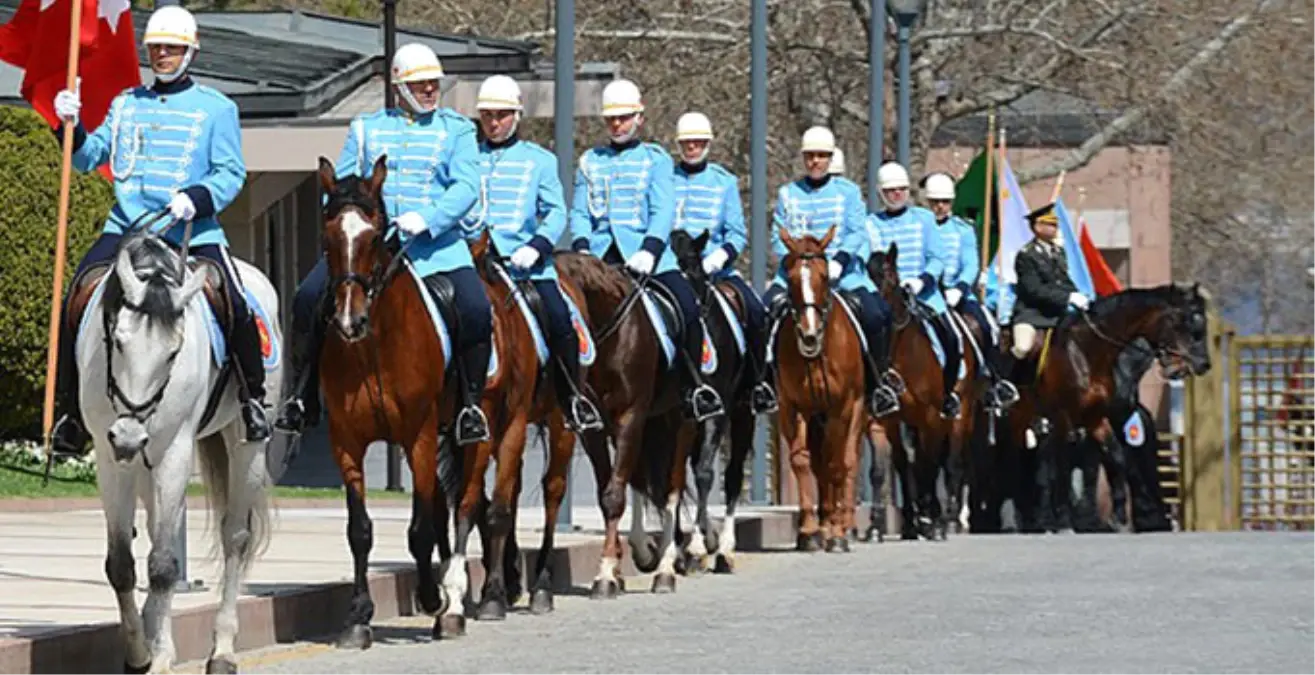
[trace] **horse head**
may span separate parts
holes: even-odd
[[[353,175],[338,179],[332,162],[320,156],[318,174],[321,187],[327,197],[322,213],[324,227],[322,242],[330,277],[330,291],[334,300],[333,322],[338,333],[346,342],[355,342],[364,338],[369,330],[369,308],[385,282],[384,271],[392,255],[385,243],[385,213],[382,203],[382,187],[387,175],[386,156],[381,155],[376,161],[369,179]]]
[[[1176,309],[1166,320],[1168,334],[1163,342],[1164,352],[1163,363],[1167,358],[1166,375],[1182,377],[1189,373],[1197,377],[1206,373],[1211,369],[1208,341],[1208,293],[1203,291],[1198,282],[1188,286],[1174,283],[1170,289]]]
[[[827,249],[836,234],[836,226],[832,225],[821,241],[809,234],[795,239],[784,227],[780,228],[779,235],[787,251],[783,263],[787,278],[787,291],[795,321],[796,339],[800,355],[808,359],[817,358],[821,353],[826,325],[831,306]]]
[[[901,285],[898,273],[898,246],[893,241],[886,251],[877,251],[872,254],[867,263],[868,274],[876,285],[879,292],[891,307],[896,323],[904,324],[912,302]]]
[[[709,284],[709,279],[703,268],[702,261],[705,248],[710,236],[710,232],[706,230],[695,237],[685,230],[677,229],[672,232],[670,239],[670,247],[680,270],[689,281],[696,294],[704,296]]]
[[[206,273],[191,272],[181,265],[181,257],[156,235],[148,232],[133,232],[120,241],[112,272],[108,279],[101,309],[104,324],[108,397],[117,417],[108,430],[108,438],[118,461],[129,461],[145,449],[149,439],[146,424],[159,408],[174,370],[175,361],[184,343],[185,324],[182,319],[190,302],[206,283]]]
[[[1185,286],[1170,284],[1152,288],[1130,289],[1098,300],[1092,307],[1087,320],[1096,335],[1116,349],[1122,349],[1139,337],[1149,343],[1167,378],[1176,380],[1191,375],[1201,375],[1210,369],[1207,337],[1206,298],[1197,285]]]

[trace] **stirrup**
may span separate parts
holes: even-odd
[[[52,427],[50,449],[55,456],[82,457],[88,454],[87,446],[90,440],[89,435],[82,424],[71,415],[66,413],[59,418]]]
[[[275,429],[292,434],[300,434],[305,428],[307,424],[305,404],[300,397],[294,397],[284,403],[274,424]]]
[[[961,402],[956,392],[951,392],[943,402],[940,413],[942,419],[956,419],[960,416],[961,410]]]
[[[599,412],[593,404],[587,397],[578,394],[571,397],[570,406],[570,422],[577,433],[592,430],[601,430],[603,426]]]
[[[490,440],[488,421],[480,406],[470,405],[465,407],[459,412],[456,422],[456,437],[458,445],[467,445]]]
[[[250,442],[261,442],[266,440],[272,435],[263,406],[259,401],[252,399],[241,404],[241,412],[243,420],[246,427],[245,441]]]
[[[882,375],[881,379],[883,384],[891,389],[896,397],[903,394],[907,390],[903,379],[898,371],[891,367],[886,370]]]
[[[881,383],[870,392],[868,401],[869,411],[874,417],[879,418],[887,416],[900,410],[899,395],[887,384]]]
[[[991,389],[998,401],[1001,408],[1006,409],[1019,401],[1020,395],[1015,385],[1010,381],[1004,378],[998,378]]]
[[[778,402],[777,397],[771,386],[765,382],[759,382],[755,386],[751,393],[751,412],[754,414],[768,414],[778,410]]]
[[[694,388],[689,397],[690,404],[695,420],[701,422],[713,417],[725,415],[724,405],[716,391],[707,384],[700,384]],[[706,400],[700,401],[701,397]]]

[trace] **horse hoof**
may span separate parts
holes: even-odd
[[[507,613],[507,605],[500,599],[491,597],[481,602],[477,614],[477,620],[482,621],[501,621],[506,619]]]
[[[734,571],[734,560],[732,556],[725,554],[719,554],[715,556],[713,569],[714,574],[732,574]]]
[[[820,533],[815,533],[808,535],[800,533],[797,537],[796,550],[803,552],[815,552],[821,549],[820,540]]]
[[[847,537],[833,537],[828,539],[826,545],[826,552],[831,553],[846,553],[850,551],[850,545]]]
[[[444,611],[444,603],[439,589],[435,588],[430,588],[427,593],[418,589],[415,594],[415,604],[422,614],[429,616],[435,616]]]
[[[659,574],[654,577],[652,584],[651,592],[657,594],[675,593],[676,589],[676,577],[672,574]]]
[[[223,657],[209,659],[206,664],[206,674],[222,674],[229,675],[238,673],[237,665],[235,661]]]
[[[459,614],[443,614],[435,623],[432,630],[432,636],[434,640],[451,639],[461,637],[466,635],[466,616]]]
[[[590,598],[595,600],[602,599],[606,600],[616,598],[620,592],[620,587],[617,580],[605,579],[599,579],[594,581],[590,593]]]
[[[684,574],[687,576],[696,577],[704,574],[708,571],[707,556],[698,556],[686,553],[683,557]]]
[[[539,589],[534,591],[530,603],[530,612],[535,615],[542,615],[550,613],[554,610],[554,600],[552,592],[547,589]]]
[[[345,629],[336,642],[337,649],[352,650],[365,650],[370,648],[372,644],[372,630],[370,626],[362,624],[353,624]]]
[[[150,668],[150,661],[140,666],[133,666],[125,661],[123,668],[123,672],[129,674],[143,674],[148,672]]]

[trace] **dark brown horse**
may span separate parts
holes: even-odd
[[[837,233],[834,224],[820,241],[811,235],[795,239],[784,227],[778,232],[787,251],[783,263],[788,281],[789,310],[781,320],[775,350],[781,435],[789,445],[789,459],[800,493],[800,523],[796,546],[802,550],[815,551],[822,539],[828,551],[849,550],[848,532],[854,525],[859,444],[869,415],[864,401],[865,371],[860,334],[835,303],[844,301],[832,293],[828,279],[827,247]],[[817,485],[816,512],[811,484],[815,476]]]
[[[460,607],[463,593],[437,587],[431,559],[446,510],[445,494],[438,484],[439,460],[438,430],[442,408],[452,405],[445,383],[446,365],[440,340],[426,310],[421,288],[403,268],[402,254],[386,243],[381,191],[387,172],[386,157],[380,156],[368,180],[353,176],[336,180],[333,164],[320,157],[318,177],[327,201],[323,210],[323,244],[328,266],[332,315],[319,364],[333,456],[342,473],[348,513],[347,536],[354,563],[354,585],[346,628],[338,639],[338,647],[364,649],[372,645],[371,621],[374,609],[368,586],[368,556],[373,543],[372,524],[365,507],[364,462],[367,445],[379,440],[402,447],[414,479],[411,525],[408,530],[409,548],[417,564],[417,605],[428,615],[442,614],[453,605]],[[442,619],[433,628],[439,635]]]
[[[663,371],[658,340],[638,294],[649,279],[633,280],[627,273],[595,257],[572,252],[556,252],[555,261],[558,275],[580,289],[598,353],[587,380],[597,397],[606,428],[585,433],[581,440],[595,472],[600,506],[605,520],[605,538],[599,571],[591,590],[591,598],[614,598],[621,592],[619,522],[625,510],[628,485],[662,510],[663,534],[661,543],[653,547],[644,533],[632,533],[631,552],[637,567],[643,572],[658,570],[653,582],[653,592],[674,591],[676,580],[675,518],[685,486],[686,461],[696,433],[694,422],[684,417],[677,373]],[[661,552],[660,560],[654,561],[655,549]],[[608,448],[615,448],[614,465]]]
[[[971,434],[971,419],[966,412],[974,409],[977,396],[972,390],[976,365],[975,355],[966,353],[962,357],[968,375],[957,382],[956,389],[966,406],[958,419],[946,420],[940,415],[943,390],[942,369],[914,299],[901,286],[897,271],[898,248],[893,242],[887,250],[874,252],[868,263],[869,274],[891,308],[894,322],[894,336],[892,341],[893,365],[906,381],[898,413],[870,422],[881,431],[870,433],[875,437],[884,436],[889,445],[892,468],[900,481],[902,497],[902,537],[907,539],[944,537],[948,526],[947,511],[957,516],[956,511],[943,509],[936,488],[937,479],[942,468],[953,470],[956,475],[947,475],[946,486],[954,506],[959,503],[952,493],[962,490],[962,450]],[[874,502],[873,526],[883,527],[884,506]],[[875,470],[881,458],[876,452],[872,463]]]
[[[1097,300],[1087,312],[1068,315],[1057,327],[1036,380],[1022,383],[1020,403],[1010,410],[1010,442],[1020,449],[1026,446],[1025,436],[1032,414],[1048,419],[1050,428],[1036,452],[1035,509],[1033,528],[1045,531],[1071,530],[1074,510],[1069,488],[1072,469],[1070,432],[1078,431],[1109,453],[1121,453],[1111,422],[1112,406],[1116,402],[1115,367],[1119,354],[1142,338],[1148,346],[1143,348],[1158,361],[1166,377],[1173,379],[1204,374],[1210,369],[1206,322],[1207,301],[1197,285],[1187,286],[1172,284],[1151,288],[1131,289]],[[1083,500],[1094,500],[1094,491],[1084,491]],[[1115,519],[1123,515],[1115,508]]]

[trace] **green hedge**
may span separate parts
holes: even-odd
[[[0,234],[0,358],[0,439],[40,437],[59,192],[61,151],[58,140],[41,118],[30,110],[0,106]],[[69,233],[64,281],[66,288],[78,261],[94,241],[113,200],[111,184],[98,174],[79,175],[75,170],[70,193]]]

